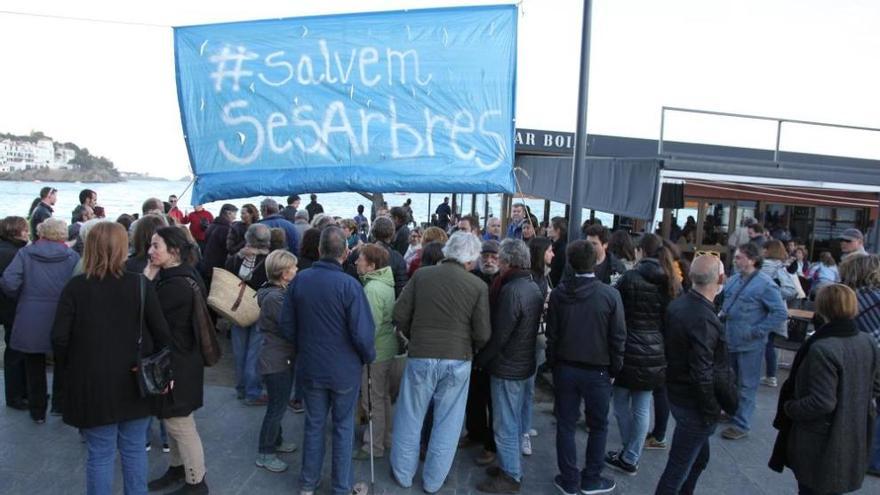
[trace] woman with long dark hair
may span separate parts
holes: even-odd
[[[605,462],[612,467],[631,475],[635,474],[649,428],[652,391],[664,384],[666,364],[662,324],[667,306],[681,291],[681,285],[674,276],[674,259],[660,237],[654,234],[645,234],[640,239],[635,250],[637,263],[634,269],[625,272],[617,286],[623,303],[626,320],[627,335],[623,366],[614,383],[613,394],[614,409],[621,435],[622,447],[617,453],[609,453]]]
[[[150,491],[166,489],[185,481],[184,486],[175,493],[208,493],[205,477],[204,451],[192,413],[203,406],[204,370],[204,361],[198,341],[194,320],[194,298],[205,298],[206,291],[203,283],[194,268],[196,247],[187,234],[184,227],[172,226],[159,228],[153,236],[149,252],[150,262],[143,273],[155,283],[161,307],[169,326],[172,367],[174,374],[174,386],[168,394],[160,397],[157,406],[157,416],[163,420],[168,434],[171,449],[169,467],[164,475],[148,484]]]
[[[170,337],[157,295],[151,284],[142,283],[142,275],[124,271],[128,250],[128,236],[122,225],[112,222],[99,222],[88,232],[84,248],[83,273],[68,282],[61,294],[52,331],[53,351],[63,368],[56,371],[66,376],[63,408],[63,422],[80,429],[86,441],[89,453],[86,467],[87,494],[111,494],[116,453],[120,451],[125,493],[145,493],[147,486],[147,458],[143,442],[148,426],[151,402],[141,395],[132,371],[137,365],[139,357],[149,356],[168,344]],[[143,300],[143,321],[140,313]]]
[[[555,287],[559,282],[563,275],[566,263],[565,252],[567,245],[567,218],[557,216],[551,219],[548,231],[548,236],[553,242],[553,248],[554,256],[549,268],[551,268],[549,278],[551,284]]]
[[[135,223],[134,231],[131,237],[131,254],[125,265],[126,270],[135,273],[142,273],[148,264],[149,260],[148,252],[150,248],[153,234],[158,229],[169,225],[164,216],[153,214],[147,214]]]
[[[532,279],[538,286],[546,305],[552,285],[549,279],[551,264],[554,258],[553,243],[548,237],[535,237],[528,244],[531,264],[530,268]],[[532,455],[532,449],[530,437],[538,433],[532,429],[533,397],[537,370],[545,360],[546,339],[543,334],[543,329],[539,327],[539,334],[536,339],[536,373],[530,377],[526,387],[522,413],[521,436],[521,450],[523,455]]]
[[[227,235],[226,243],[227,253],[237,253],[244,247],[246,242],[245,235],[250,226],[258,222],[260,217],[259,211],[254,204],[244,204],[240,211],[240,221],[233,222]]]
[[[633,268],[636,262],[635,251],[635,246],[631,236],[628,231],[622,229],[618,229],[611,234],[608,244],[607,250],[619,259],[628,270]]]

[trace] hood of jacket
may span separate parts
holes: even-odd
[[[668,278],[660,264],[658,259],[654,258],[642,258],[634,268],[648,282],[655,285],[666,285]]]
[[[64,244],[57,242],[43,240],[40,240],[25,248],[27,255],[36,260],[45,263],[58,263],[63,262],[74,256],[76,253]]]
[[[570,303],[585,300],[591,296],[601,287],[602,283],[597,277],[575,277],[572,273],[562,281],[557,289],[565,302]]]
[[[386,285],[393,288],[395,283],[394,280],[393,273],[390,266],[387,266],[360,276],[361,281],[365,284],[371,281],[375,281]]]
[[[761,267],[761,271],[766,274],[773,277],[779,269],[784,267],[784,263],[780,260],[770,259],[764,259]]]
[[[212,220],[212,224],[215,224],[223,226],[229,226],[233,223],[224,215],[219,215]]]
[[[271,284],[266,284],[258,289],[257,294],[257,300],[259,305],[262,306],[263,302],[267,297],[273,293],[278,292],[283,292],[286,290],[282,287],[277,285]]]

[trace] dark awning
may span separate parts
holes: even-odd
[[[582,176],[583,180],[579,187],[586,189],[586,208],[612,213],[629,217],[648,220],[653,219],[657,201],[661,160],[655,159],[586,158],[586,171]],[[556,157],[517,155],[515,166],[518,190],[527,195],[564,203],[569,203],[571,191],[572,157]]]

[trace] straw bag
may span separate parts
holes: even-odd
[[[221,268],[213,268],[213,273],[209,296],[207,302],[212,309],[235,324],[242,327],[249,327],[258,321],[260,311],[256,297],[256,292],[248,286],[246,282],[234,274]]]

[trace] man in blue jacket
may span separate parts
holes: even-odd
[[[769,332],[781,326],[788,318],[787,309],[777,285],[771,277],[761,272],[762,259],[757,245],[751,242],[742,245],[735,251],[734,264],[737,272],[724,287],[724,299],[721,310],[721,319],[725,324],[732,366],[737,375],[739,387],[739,407],[732,419],[733,425],[721,431],[723,438],[733,440],[746,437],[750,429],[750,422],[755,408],[757,391],[761,375],[764,351]]]
[[[295,345],[297,352],[297,374],[301,373],[306,413],[303,441],[302,469],[300,477],[301,493],[309,495],[316,490],[320,481],[324,452],[324,428],[328,413],[332,414],[333,435],[332,454],[332,494],[352,493],[352,454],[354,430],[354,413],[358,398],[362,366],[375,360],[374,334],[375,329],[369,305],[360,283],[342,270],[342,264],[347,256],[346,239],[339,227],[328,227],[322,232],[319,244],[320,261],[314,263],[310,269],[300,272],[288,289],[281,317],[281,331],[285,338]]]
[[[266,225],[270,228],[280,228],[284,230],[289,251],[298,256],[299,254],[300,236],[294,224],[282,217],[279,213],[279,206],[277,202],[269,197],[260,202],[261,215],[263,218],[258,222]]]

